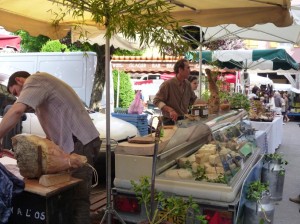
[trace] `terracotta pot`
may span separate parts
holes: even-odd
[[[226,111],[230,110],[230,104],[220,104],[220,108],[222,111]]]

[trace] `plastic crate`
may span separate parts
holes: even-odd
[[[148,114],[131,114],[115,113],[111,113],[112,116],[123,120],[128,122],[136,126],[139,131],[141,136],[147,135],[148,133],[148,122],[147,118]]]

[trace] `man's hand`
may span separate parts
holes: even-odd
[[[178,117],[178,115],[175,110],[171,110],[173,111],[169,112],[170,117],[173,121],[177,121]]]

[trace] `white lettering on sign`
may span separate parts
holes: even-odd
[[[22,212],[20,208],[18,208],[17,211],[17,215],[18,215],[22,216]]]
[[[24,210],[24,213],[27,219],[28,218],[33,218],[37,220],[46,220],[46,214],[45,212],[37,211],[32,211],[32,209],[24,209],[22,212],[22,209],[20,208],[18,208],[16,209],[17,213],[16,215],[19,216],[23,216],[23,212]],[[14,209],[13,208],[11,209],[12,213],[14,213]]]
[[[159,63],[155,63],[151,64],[152,66],[152,68],[160,68],[161,66],[161,64]]]
[[[131,63],[127,65],[129,66],[127,67],[134,68],[146,68],[146,64],[144,63]]]
[[[26,209],[26,217],[31,217],[31,215],[30,212],[31,214],[31,209]]]
[[[123,64],[119,63],[112,63],[112,67],[115,68],[123,68],[124,67]]]

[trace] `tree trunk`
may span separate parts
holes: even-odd
[[[95,51],[97,54],[97,64],[95,73],[95,77],[92,90],[91,97],[90,105],[89,106],[97,111],[101,110],[102,109],[100,104],[103,94],[105,83],[105,45],[101,45],[95,44],[93,46]],[[115,50],[115,49],[112,45],[110,48],[110,52],[112,55]],[[112,82],[111,85],[113,84]]]
[[[220,102],[219,94],[219,90],[217,84],[217,75],[213,73],[212,73],[210,69],[205,69],[205,71],[207,75],[209,85],[210,97],[208,101],[209,113],[210,114],[215,114],[219,112]]]

